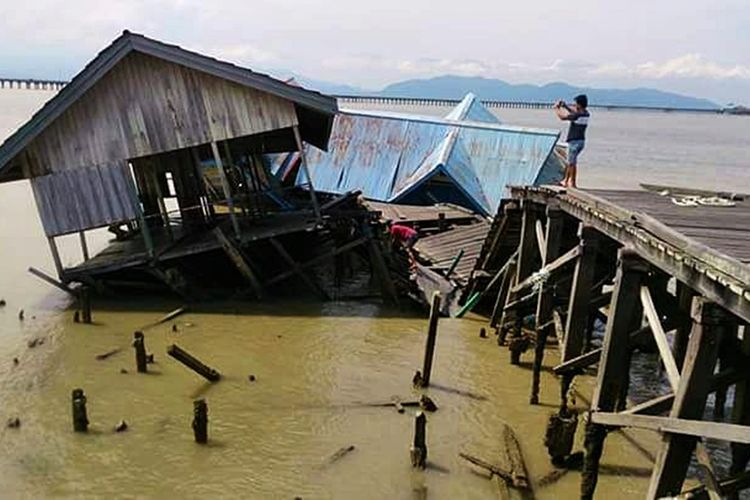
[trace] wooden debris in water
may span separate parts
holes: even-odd
[[[421,371],[417,370],[414,375],[412,379],[412,382],[413,386],[417,387],[421,387],[423,383],[423,379]]]
[[[205,399],[201,399],[193,401],[194,417],[192,423],[192,427],[194,434],[195,442],[201,444],[207,443],[208,437],[208,429],[207,431],[208,419],[207,415],[208,413],[207,404]]]
[[[87,432],[89,422],[87,416],[87,409],[86,407],[87,399],[82,389],[78,388],[72,391],[72,413],[74,432]]]
[[[179,347],[175,343],[167,348],[167,354],[181,363],[210,381],[215,382],[221,380],[221,374],[217,371],[209,367]]]
[[[515,487],[523,489],[529,489],[530,487],[526,465],[518,440],[514,432],[510,426],[506,425],[503,428],[503,441],[505,449],[511,468],[512,482]]]
[[[419,406],[424,410],[430,412],[437,411],[438,408],[435,402],[429,397],[425,395],[422,395],[419,402]]]
[[[398,413],[404,413],[405,411],[404,407],[401,402],[400,398],[396,396],[395,395],[392,399],[392,403],[393,405],[396,409]]]
[[[414,440],[410,452],[412,467],[425,469],[427,458],[426,433],[426,415],[420,411],[415,415],[415,425]]]
[[[487,328],[484,327],[480,328],[479,337],[482,338],[487,338],[487,334],[486,329]]]
[[[0,307],[4,307],[6,306],[6,302],[5,299],[0,299]]]
[[[153,322],[142,327],[141,330],[142,331],[157,325],[167,322],[188,311],[188,306],[182,306],[170,312],[154,322]]]
[[[78,297],[81,313],[81,319],[82,323],[86,324],[90,324],[92,322],[91,309],[90,290],[86,285],[80,289]]]
[[[132,344],[135,350],[135,354],[137,370],[140,373],[147,373],[147,357],[145,345],[145,338],[143,332],[139,331],[134,332],[134,339]]]
[[[45,340],[43,337],[38,337],[33,339],[32,339],[27,342],[27,347],[31,349],[41,345],[44,344]]]
[[[459,457],[479,467],[488,471],[491,475],[495,475],[499,477],[509,484],[513,484],[513,477],[510,471],[505,470],[475,456],[465,453],[460,452]]]
[[[21,423],[19,418],[17,417],[13,417],[15,418],[9,418],[6,423],[6,427],[9,428],[20,428]]]
[[[550,414],[545,434],[544,443],[551,458],[553,464],[557,465],[562,463],[565,459],[571,453],[578,423],[578,417],[577,413],[562,408],[558,413]]]
[[[329,457],[327,461],[328,464],[331,464],[341,459],[348,454],[356,449],[354,445],[348,445],[350,446],[343,447],[338,450]]]
[[[21,322],[22,321],[24,320],[24,309],[21,309],[18,314],[18,318]]]
[[[117,432],[123,432],[127,430],[128,429],[128,425],[125,420],[122,420],[115,426],[114,431]]]
[[[98,360],[105,360],[114,355],[120,352],[121,352],[122,348],[116,348],[101,354],[96,355],[95,358]]]

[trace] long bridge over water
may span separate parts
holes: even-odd
[[[0,89],[17,89],[40,90],[59,90],[69,82],[60,80],[48,80],[24,78],[14,78],[0,77]]]
[[[429,106],[452,107],[460,103],[459,99],[417,97],[400,97],[369,95],[336,95],[335,97],[342,103],[359,103],[410,106]],[[52,90],[57,91],[63,88],[69,82],[60,80],[48,80],[24,78],[10,78],[0,77],[0,89]],[[676,112],[721,113],[725,111],[721,109],[681,108],[672,107],[594,104],[591,108],[614,110],[630,110]],[[526,101],[482,100],[483,104],[489,108],[504,109],[549,109],[554,105],[550,102]]]
[[[431,106],[452,107],[459,103],[461,99],[380,96],[366,95],[337,95],[338,102],[349,103],[359,103],[414,106]],[[676,112],[723,113],[722,109],[687,108],[648,106],[593,104],[590,108],[614,110],[628,110],[651,111]],[[489,108],[508,109],[552,109],[554,102],[524,101],[482,100],[483,104]]]

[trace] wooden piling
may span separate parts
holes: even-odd
[[[137,330],[134,334],[133,346],[135,351],[135,355],[137,370],[140,373],[147,373],[147,355],[145,345],[145,338],[143,333]]]
[[[82,286],[79,292],[79,301],[81,312],[81,319],[82,323],[89,324],[92,322],[91,307],[90,292],[90,288],[87,286]]]
[[[198,399],[193,402],[193,408],[194,414],[192,423],[192,427],[194,434],[195,443],[204,444],[208,442],[208,409],[205,399]]]
[[[410,452],[412,467],[425,469],[427,457],[426,434],[426,424],[427,420],[425,415],[422,411],[418,411],[415,416],[414,440]]]
[[[89,422],[87,416],[87,411],[86,404],[87,400],[83,390],[79,388],[72,390],[72,411],[73,427],[75,432],[87,432]]]
[[[175,344],[173,344],[167,348],[167,354],[195,372],[212,382],[220,381],[222,375],[217,371],[209,367],[179,347]]]
[[[640,307],[640,288],[648,270],[647,264],[632,250],[625,248],[618,252],[618,265],[609,316],[606,328],[603,349],[591,407],[597,411],[615,411],[624,392],[622,386],[627,383],[629,370],[630,334],[634,316]],[[592,499],[598,479],[598,469],[607,427],[589,421],[586,426],[584,447],[585,454],[581,486],[581,499]]]
[[[438,321],[440,313],[441,299],[440,291],[434,291],[432,298],[427,337],[423,363],[421,387],[425,387],[429,386],[433,361],[435,345],[438,327]]]

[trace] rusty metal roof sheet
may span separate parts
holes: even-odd
[[[341,193],[357,189],[370,199],[392,202],[403,200],[427,181],[437,176],[445,177],[459,194],[464,196],[475,210],[486,215],[494,213],[502,198],[508,196],[507,185],[535,185],[539,178],[559,176],[561,172],[543,173],[545,169],[559,169],[554,162],[545,165],[559,137],[558,131],[510,126],[486,121],[494,118],[479,101],[469,96],[445,118],[425,117],[405,114],[354,110],[343,110],[336,116],[327,153],[311,147],[307,151],[309,168],[315,189],[326,192]],[[301,170],[297,177],[297,185],[303,185],[309,182]]]
[[[473,224],[457,226],[447,231],[430,236],[420,238],[415,245],[415,249],[420,256],[430,261],[433,267],[448,269],[456,256],[462,249],[464,253],[451,277],[462,287],[468,282],[481,251],[482,246],[490,228],[490,224],[483,220]]]

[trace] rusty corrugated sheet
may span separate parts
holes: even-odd
[[[415,245],[415,249],[421,257],[430,261],[432,266],[447,270],[458,253],[463,249],[464,253],[451,278],[461,286],[465,285],[469,279],[479,256],[490,227],[489,223],[481,221],[474,224],[457,226],[447,231],[430,236],[420,238]]]
[[[495,212],[509,185],[530,185],[536,182],[558,139],[558,131],[507,126],[486,121],[470,121],[465,118],[488,121],[492,115],[477,100],[468,98],[444,119],[392,113],[343,110],[335,119],[328,152],[308,147],[308,164],[316,190],[333,193],[342,193],[355,189],[361,190],[366,198],[394,203],[406,199],[429,180],[439,176],[452,184],[456,197],[464,197],[472,209],[489,216]],[[307,184],[306,176],[300,171],[297,177],[297,185]],[[437,201],[449,201],[438,197]]]

